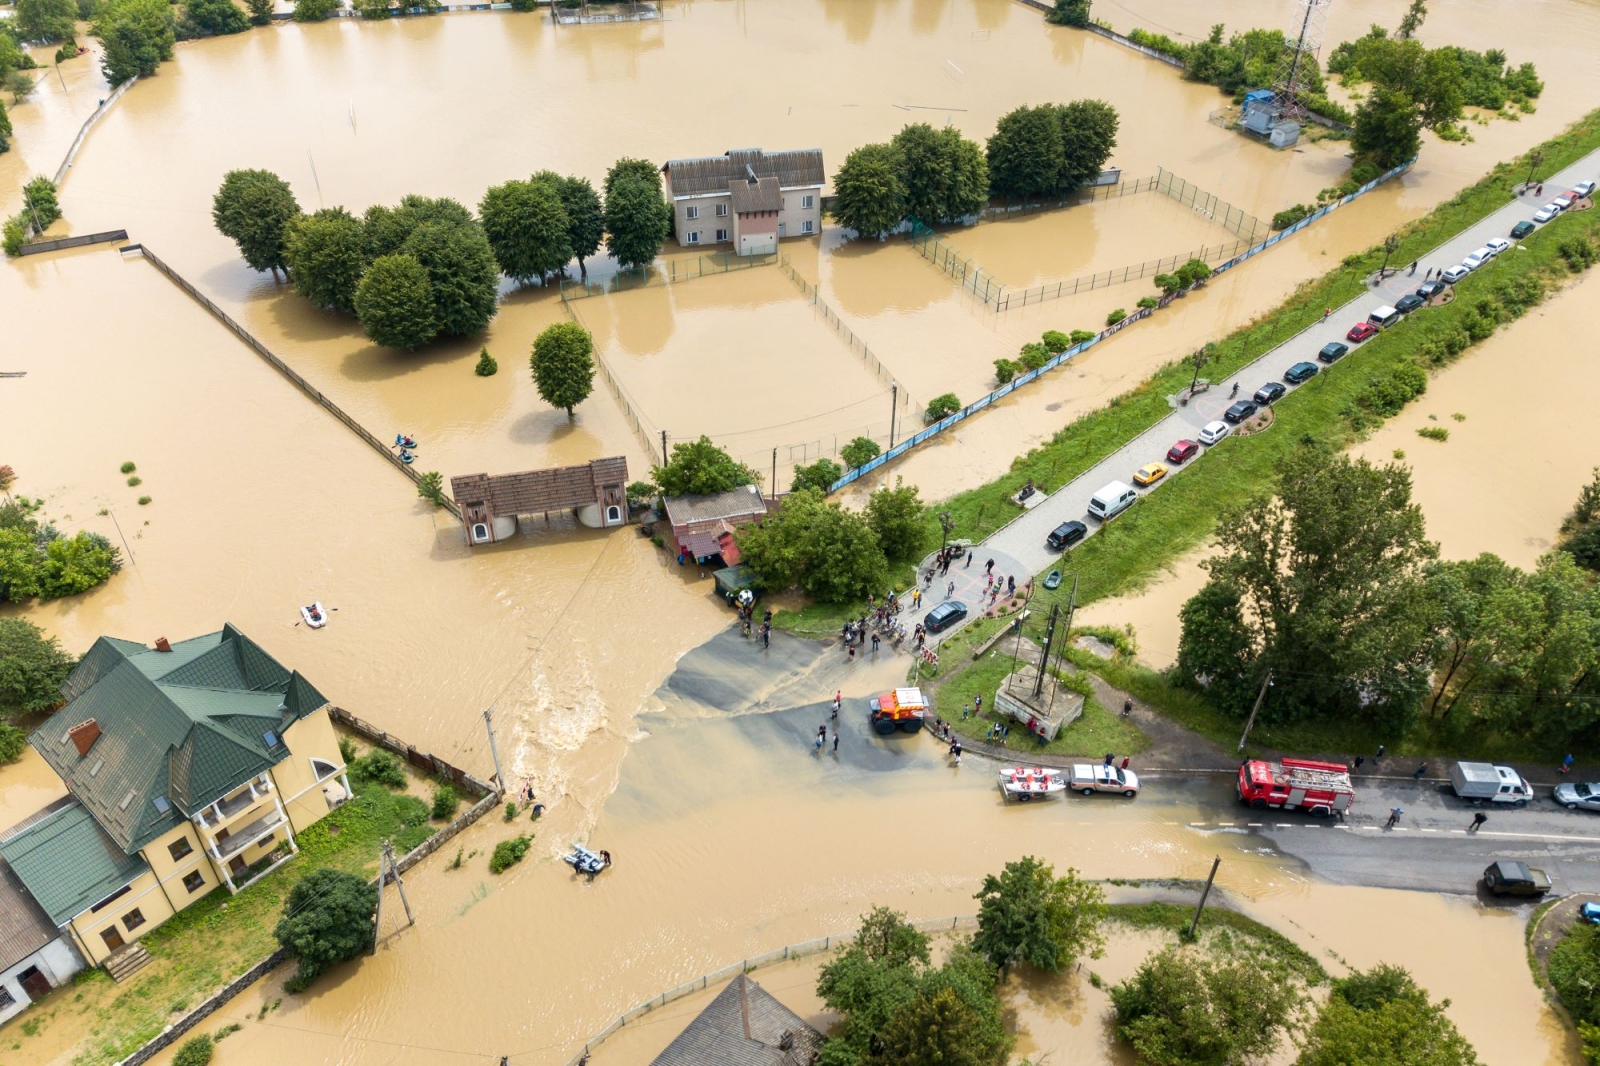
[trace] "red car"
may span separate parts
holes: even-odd
[[[1198,453],[1201,446],[1195,441],[1187,439],[1181,439],[1170,448],[1166,456],[1168,463],[1181,464]]]
[[[1378,334],[1378,328],[1370,322],[1362,322],[1352,327],[1347,334],[1347,340],[1357,343],[1362,342]]]

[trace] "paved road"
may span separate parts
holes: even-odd
[[[1344,341],[1346,331],[1377,306],[1389,304],[1421,284],[1428,268],[1441,269],[1457,263],[1491,237],[1506,237],[1517,222],[1531,219],[1538,208],[1580,180],[1600,178],[1600,150],[1546,180],[1545,198],[1522,197],[1514,200],[1422,257],[1413,278],[1402,262],[1400,272],[1337,309],[1326,321],[1312,326],[1260,357],[1208,393],[1201,394],[1073,481],[1055,490],[1051,497],[990,536],[979,550],[1004,552],[1020,562],[1032,574],[1051,567],[1058,556],[1044,545],[1047,534],[1062,522],[1075,519],[1087,522],[1092,536],[1099,524],[1086,516],[1091,494],[1115,479],[1131,484],[1133,472],[1146,462],[1163,459],[1168,448],[1179,438],[1195,438],[1205,423],[1218,419],[1230,403],[1229,387],[1237,380],[1241,398],[1247,398],[1265,382],[1282,379],[1283,372],[1298,361],[1316,361],[1316,353],[1329,341]],[[1226,461],[1232,438],[1223,438],[1149,489],[1141,490],[1141,496],[1155,490],[1196,463]],[[1351,353],[1321,373],[1347,373],[1362,360],[1360,346],[1352,345]],[[1299,387],[1316,389],[1322,374]],[[1560,227],[1560,216],[1551,224]]]

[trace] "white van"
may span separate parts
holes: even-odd
[[[1094,494],[1088,504],[1088,510],[1091,515],[1102,521],[1107,521],[1119,514],[1137,499],[1137,493],[1131,486],[1119,481],[1113,481]]]
[[[1384,305],[1377,308],[1369,314],[1368,323],[1380,329],[1387,328],[1400,320],[1403,314],[1392,306]]]

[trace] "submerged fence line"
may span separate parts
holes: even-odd
[[[577,300],[663,286],[707,276],[715,276],[739,270],[776,264],[777,254],[743,256],[730,253],[714,253],[705,255],[665,258],[644,268],[617,272],[605,281],[571,280],[563,278],[560,285],[562,300]]]
[[[146,246],[134,243],[119,250],[123,252],[135,251],[209,311],[241,340],[382,456],[415,484],[420,484],[420,475],[408,464],[403,463],[387,443],[380,440],[282,360],[240,324],[169,266]],[[443,506],[460,520],[461,514],[458,506],[445,495]]]
[[[1054,356],[1037,370],[1029,371],[960,410],[938,421],[859,467],[849,471],[830,486],[829,493],[834,492],[869,474],[990,405],[1069,361],[1079,354],[1170,303],[1178,294],[1163,295],[1156,308],[1142,308],[1085,341]],[[1210,277],[1215,277],[1243,263],[1318,220],[1408,170],[1417,160],[1413,157],[1345,196],[1319,209],[1293,225],[1253,245],[1215,268]]]
[[[593,358],[614,398],[642,444],[646,455],[656,455],[661,430],[650,423],[647,429],[647,418],[637,409],[620,381],[614,374],[599,350],[594,348]],[[568,298],[567,291],[564,286],[560,294],[562,305],[573,321],[592,336],[593,332],[582,319],[572,300]],[[580,301],[587,296],[579,296]]]
[[[1157,190],[1194,209],[1249,243],[1255,242],[1270,231],[1269,225],[1170,172],[1158,167]]]

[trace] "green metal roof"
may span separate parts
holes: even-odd
[[[102,637],[91,648],[61,687],[69,703],[29,737],[30,742],[65,781],[69,790],[115,842],[129,854],[289,755],[281,734],[288,725],[323,706],[328,701],[299,674],[290,672],[231,625],[218,632],[176,643],[165,653],[134,642]],[[102,732],[86,755],[80,757],[68,731],[93,718]]]
[[[0,839],[0,854],[57,927],[62,925],[144,873],[148,868],[140,857],[128,854],[100,828],[91,814],[79,803],[69,803],[40,821]]]

